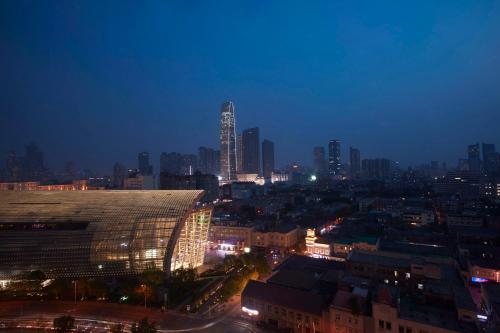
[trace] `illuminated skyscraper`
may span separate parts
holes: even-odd
[[[234,103],[229,101],[222,104],[221,110],[220,143],[220,163],[222,180],[227,181],[236,180],[236,167],[237,163],[235,117]]]
[[[340,152],[340,140],[330,140],[328,149],[329,155],[328,169],[330,175],[335,176],[340,174],[341,165]]]

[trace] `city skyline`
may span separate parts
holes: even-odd
[[[485,2],[433,3],[408,9],[395,4],[357,6],[353,4],[320,3],[314,6],[291,5],[284,8],[276,4],[250,5],[243,11],[224,1],[211,7],[204,4],[162,4],[154,10],[144,5],[139,18],[136,6],[110,2],[98,11],[91,6],[70,4],[30,4],[28,11],[21,2],[2,2],[1,7],[2,19],[0,68],[3,74],[0,90],[0,107],[4,116],[0,142],[0,157],[12,150],[20,152],[28,142],[35,141],[55,166],[73,160],[83,167],[106,171],[116,161],[131,165],[137,152],[148,150],[153,157],[165,151],[195,152],[200,145],[218,148],[218,106],[225,100],[232,100],[238,107],[238,129],[258,126],[277,146],[276,162],[279,167],[292,161],[309,165],[311,148],[337,137],[344,143],[341,156],[348,157],[348,146],[357,147],[367,158],[385,157],[399,161],[402,167],[436,159],[452,164],[463,154],[463,146],[479,141],[500,144],[497,125],[500,121],[498,72],[500,64],[497,58],[499,33],[499,4]],[[112,16],[116,6],[121,10],[120,18]],[[294,24],[304,16],[305,24]],[[137,22],[133,29],[127,22]],[[156,157],[153,168],[159,168]]]

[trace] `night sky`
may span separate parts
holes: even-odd
[[[465,156],[467,144],[484,141],[500,145],[500,2],[496,1],[344,1],[158,1],[36,1],[4,0],[0,3],[0,157],[3,161],[8,151],[15,150],[21,155],[27,142],[35,141],[45,153],[47,165],[60,170],[66,161],[75,161],[80,168],[89,168],[110,174],[115,160],[135,168],[138,151],[149,150],[157,171],[161,151],[196,152],[199,145],[218,146],[220,104],[226,100],[235,101],[237,130],[259,125],[262,139],[275,141],[278,167],[294,160],[311,165],[313,145],[327,145],[328,139],[341,139],[343,147],[343,160],[347,162],[347,150],[350,145],[360,148],[363,157],[388,157],[404,165],[426,163],[433,159],[455,164],[458,158]]]

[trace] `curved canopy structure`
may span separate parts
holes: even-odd
[[[10,278],[24,272],[40,270],[50,277],[68,277],[136,274],[148,269],[158,269],[168,272],[179,267],[196,267],[203,263],[204,254],[211,214],[211,208],[194,208],[203,191],[199,190],[171,191],[53,191],[1,192],[0,197],[0,278]]]

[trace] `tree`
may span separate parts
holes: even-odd
[[[53,327],[56,333],[67,333],[71,331],[74,328],[75,320],[72,316],[66,315],[53,319]]]
[[[120,323],[116,324],[112,326],[111,325],[110,332],[113,333],[123,333],[124,331],[124,325]]]
[[[131,333],[157,333],[156,324],[153,322],[150,323],[148,318],[146,317],[142,319],[141,319],[139,323],[133,323],[131,329]]]

